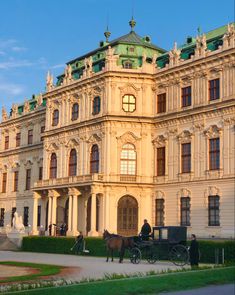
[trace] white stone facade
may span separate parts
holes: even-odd
[[[47,92],[38,98],[38,104],[32,112],[25,106],[23,115],[13,114],[8,118],[4,112],[1,125],[0,178],[1,187],[0,198],[0,208],[4,208],[4,224],[0,230],[5,231],[11,222],[12,207],[16,207],[19,214],[24,216],[24,207],[29,207],[29,231],[37,235],[41,228],[48,230],[48,225],[67,223],[67,235],[75,235],[80,231],[91,236],[101,235],[104,229],[123,234],[138,234],[145,217],[153,227],[156,223],[156,199],[164,200],[163,225],[180,225],[182,221],[181,197],[190,199],[188,234],[193,233],[200,237],[234,238],[235,129],[235,64],[234,29],[224,34],[224,44],[214,51],[207,50],[202,46],[203,40],[198,41],[194,56],[187,60],[181,60],[176,46],[171,52],[169,65],[161,69],[152,64],[143,63],[142,68],[126,69],[117,64],[117,58],[109,48],[106,56],[105,67],[98,73],[91,72],[88,65],[80,79],[74,80],[70,74],[70,69],[66,68],[64,83],[54,88],[50,74],[47,79]],[[219,138],[219,167],[210,170],[209,161],[209,139]],[[209,196],[219,196],[219,204],[215,212],[217,225],[208,225],[209,213],[208,205]],[[190,162],[190,172],[182,173],[182,143],[191,143]],[[162,176],[157,176],[157,151],[158,147],[165,147],[165,170]],[[132,163],[128,162],[128,169],[132,167],[132,172],[124,173],[126,162],[121,166],[122,151],[127,143],[131,149]],[[219,99],[209,100],[208,82],[214,79],[219,79]],[[191,105],[182,108],[181,90],[191,85]],[[70,153],[73,148],[76,152],[76,175],[69,177],[69,161]],[[126,113],[123,99],[126,94],[135,97],[135,110]],[[98,148],[98,170],[91,174],[91,154],[95,144]],[[132,196],[133,206],[128,214],[122,209],[120,201],[123,196]],[[161,113],[157,112],[157,96],[162,93],[166,93],[166,111]],[[50,177],[52,153],[56,155],[56,178]],[[31,169],[31,190],[26,190],[26,169]],[[79,106],[78,119],[72,120],[72,108],[76,102]],[[94,97],[100,97],[100,108],[98,113],[94,114]],[[18,191],[14,192],[14,171],[19,171]],[[21,132],[21,147],[15,147],[16,132]],[[52,127],[54,110],[58,110],[58,124]],[[28,146],[28,132],[33,129],[33,143]],[[4,173],[7,173],[6,192],[2,192]],[[43,167],[43,179],[39,180],[39,167]],[[9,147],[5,149],[5,136],[9,136]],[[126,225],[125,214],[133,219]],[[38,222],[38,206],[41,206],[40,222]],[[47,101],[46,108],[42,106],[43,99]],[[40,132],[45,125],[45,132]]]

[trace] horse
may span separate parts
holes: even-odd
[[[106,242],[107,252],[107,256],[106,263],[107,261],[108,263],[110,251],[111,253],[112,261],[113,263],[113,252],[114,250],[118,250],[119,254],[119,263],[122,263],[126,247],[127,248],[131,248],[135,246],[134,243],[134,239],[131,237],[123,237],[119,235],[110,233],[106,230],[104,230],[103,237],[103,238]]]

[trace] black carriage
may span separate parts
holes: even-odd
[[[131,262],[135,264],[139,263],[142,258],[144,258],[150,263],[154,263],[160,259],[167,259],[173,262],[175,265],[182,266],[188,263],[189,258],[189,254],[188,249],[186,245],[187,239],[187,227],[179,226],[160,226],[156,227],[153,227],[153,231],[148,241],[142,240],[141,236],[134,237],[135,245],[130,251],[130,258]]]

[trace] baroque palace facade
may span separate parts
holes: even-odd
[[[0,163],[0,231],[7,232],[11,225],[11,221],[15,211],[23,217],[24,224],[33,235],[45,230],[47,234],[49,224],[67,224],[67,235],[75,235],[81,231],[86,235],[93,236],[101,235],[104,229],[123,235],[133,235],[139,233],[144,217],[153,225],[182,225],[188,227],[188,234],[194,233],[201,237],[234,238],[234,203],[235,149],[234,135],[235,131],[235,37],[234,23],[195,37],[188,37],[185,44],[178,48],[176,43],[171,51],[166,51],[152,44],[149,36],[142,38],[134,32],[135,20],[130,21],[131,33],[109,42],[110,32],[105,32],[106,41],[100,43],[99,48],[67,63],[64,73],[58,77],[54,86],[52,76],[48,73],[45,93],[34,96],[21,105],[13,104],[10,115],[2,108]],[[55,234],[54,226],[51,233]]]

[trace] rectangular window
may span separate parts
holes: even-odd
[[[16,171],[14,173],[14,192],[18,191],[18,179],[19,173],[20,172]]]
[[[39,140],[43,141],[43,139],[42,135],[45,131],[45,126],[41,126],[41,139]]]
[[[28,144],[33,144],[33,130],[31,129],[32,130],[28,130]]]
[[[181,163],[182,173],[187,173],[191,172],[191,143],[185,143],[181,145]]]
[[[24,211],[23,222],[24,226],[28,226],[29,212],[29,207],[24,207]]]
[[[210,80],[209,83],[209,99],[210,101],[213,100],[219,99],[220,95],[220,83],[219,79],[213,79],[215,80]]]
[[[185,87],[181,89],[182,101],[182,107],[186,107],[191,105],[191,86],[187,86],[189,87]]]
[[[39,180],[42,180],[43,178],[43,167],[39,167]]]
[[[166,93],[161,93],[163,94],[159,94],[157,97],[157,113],[162,113],[166,112]]]
[[[217,196],[209,196],[208,205],[208,225],[211,226],[218,226],[220,225],[219,210],[219,196],[215,195]]]
[[[3,173],[2,176],[2,193],[6,193],[7,181],[7,173]]]
[[[4,220],[5,210],[6,209],[2,208],[0,210],[0,227],[4,227]]]
[[[9,148],[9,136],[5,136],[5,150]]]
[[[13,222],[14,214],[16,211],[16,207],[12,207],[11,221],[11,226],[13,226]]]
[[[16,134],[16,147],[19,147],[21,142],[21,133],[20,132]]]
[[[220,168],[220,139],[218,138],[214,138],[209,140],[209,170],[216,170]]]
[[[156,207],[155,214],[155,225],[158,226],[164,226],[164,199],[156,199],[155,202],[155,209]]]
[[[27,169],[26,172],[26,186],[25,190],[30,190],[31,182],[31,169]]]
[[[41,207],[42,206],[38,205],[37,216],[37,226],[39,227],[41,224]]]
[[[181,197],[181,226],[190,226],[190,198],[188,197]]]
[[[161,148],[157,148],[157,176],[161,176],[165,175],[165,147],[159,147]]]

